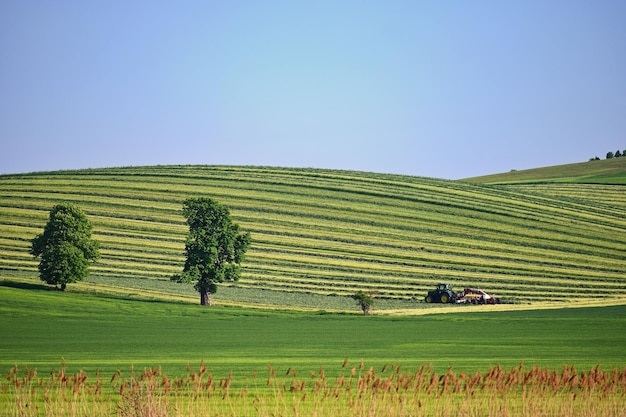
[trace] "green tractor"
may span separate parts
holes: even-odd
[[[429,291],[425,299],[425,303],[444,303],[442,304],[451,303],[455,303],[458,297],[457,293],[453,291],[451,284],[438,284],[435,290]]]

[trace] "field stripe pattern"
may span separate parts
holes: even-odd
[[[92,267],[92,274],[103,279],[131,278],[145,280],[146,288],[181,271],[186,230],[181,203],[188,197],[211,196],[229,207],[235,221],[252,234],[253,243],[243,266],[243,276],[235,288],[272,290],[285,293],[347,296],[358,290],[375,290],[380,298],[421,301],[426,291],[438,282],[449,282],[457,287],[470,286],[482,288],[512,302],[626,295],[626,195],[622,187],[578,184],[535,186],[495,186],[415,177],[329,170],[220,166],[157,166],[98,169],[0,176],[0,270],[36,273],[37,262],[29,253],[30,240],[43,229],[51,206],[64,201],[80,205],[94,225],[94,236],[101,244],[102,259]]]

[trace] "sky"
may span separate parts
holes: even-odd
[[[0,174],[69,169],[172,164],[251,165],[343,169],[453,179],[577,162],[626,148],[626,0],[393,0],[271,1],[235,0],[161,1],[3,0],[0,6]]]

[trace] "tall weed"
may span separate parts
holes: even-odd
[[[14,366],[9,370],[5,381],[0,384],[0,414],[10,416],[117,416],[121,417],[210,416],[308,416],[312,417],[427,416],[526,416],[616,417],[626,415],[626,368],[603,371],[599,366],[579,372],[574,366],[565,366],[560,370],[520,365],[507,370],[497,366],[471,374],[456,372],[451,368],[441,375],[425,364],[416,370],[406,370],[396,364],[386,365],[379,372],[361,362],[352,365],[347,359],[333,378],[322,368],[302,374],[292,367],[282,374],[269,365],[267,377],[235,379],[232,373],[217,379],[202,362],[196,371],[188,367],[186,376],[171,378],[157,368],[147,368],[138,374],[132,367],[128,375],[118,370],[107,383],[97,374],[92,378],[82,371],[69,376],[64,363],[59,371],[52,371],[49,376],[41,376],[36,370]]]

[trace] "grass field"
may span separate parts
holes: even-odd
[[[562,181],[518,181],[498,185],[340,171],[243,167],[136,167],[0,176],[0,371],[8,376],[0,382],[0,415],[31,416],[288,416],[549,416],[623,416],[626,412],[626,300],[626,198],[618,171],[598,173],[605,161],[595,161],[594,172],[585,165]],[[169,276],[180,271],[186,229],[180,212],[184,198],[202,195],[213,197],[230,207],[235,219],[254,238],[239,284],[220,287],[214,308],[200,308],[192,287],[169,282]],[[28,253],[30,239],[41,231],[53,204],[70,201],[82,207],[94,224],[94,237],[101,242],[102,256],[88,279],[60,293],[38,282],[35,261]],[[439,281],[481,287],[503,298],[508,304],[493,306],[433,306],[421,302],[424,293]],[[359,289],[373,289],[379,292],[373,316],[362,316],[349,296]]]
[[[93,374],[98,367],[105,375],[129,367],[160,366],[168,374],[180,374],[188,363],[196,367],[202,359],[218,376],[233,371],[237,376],[266,371],[268,363],[282,370],[292,366],[307,372],[322,366],[332,372],[347,358],[353,361],[366,360],[370,366],[381,367],[385,364],[397,363],[407,367],[418,367],[423,363],[432,364],[439,373],[452,366],[457,370],[473,372],[498,364],[508,368],[523,362],[551,367],[575,363],[580,369],[601,365],[607,367],[625,367],[626,363],[623,348],[626,343],[626,306],[529,311],[477,312],[467,308],[455,313],[404,317],[382,316],[364,317],[358,314],[318,313],[226,307],[208,309],[186,303],[139,300],[80,293],[49,291],[35,285],[2,281],[0,286],[1,318],[0,366],[5,369],[16,364],[34,366],[43,371],[59,367],[63,357],[72,371],[82,369]]]
[[[481,288],[511,303],[626,297],[626,215],[626,194],[619,185],[566,184],[567,188],[536,187],[525,185],[499,186],[360,172],[258,167],[189,166],[158,166],[117,168],[0,176],[0,271],[10,275],[35,277],[37,262],[28,254],[29,242],[44,227],[50,207],[60,202],[76,202],[94,223],[94,236],[101,244],[102,259],[92,267],[91,283],[113,287],[163,291],[172,294],[189,294],[189,290],[168,283],[170,276],[181,271],[186,228],[181,213],[182,201],[189,196],[210,196],[229,206],[236,222],[252,234],[253,241],[238,284],[218,291],[218,302],[350,310],[354,308],[348,296],[359,290],[378,290],[377,309],[418,309],[425,293],[439,281],[450,282],[458,288],[469,286]]]
[[[60,293],[38,284],[0,280],[0,370],[8,379],[0,384],[0,412],[4,415],[152,415],[235,415],[381,415],[485,415],[486,410],[501,415],[544,415],[550,409],[557,415],[572,407],[568,415],[598,415],[617,416],[624,411],[623,397],[626,391],[626,358],[622,349],[626,342],[626,306],[497,312],[459,311],[455,313],[402,317],[254,309],[235,307],[205,308],[187,303],[147,300],[73,292]]]
[[[469,178],[463,180],[475,183],[484,183],[495,184],[552,182],[563,183],[601,184],[614,185],[626,185],[626,158],[620,158],[605,160],[599,160],[530,169],[518,170],[513,170],[509,172]]]

